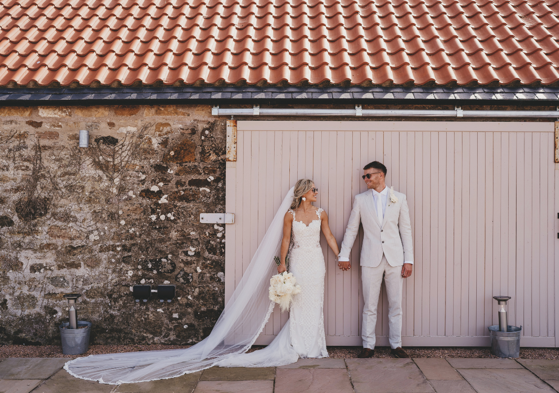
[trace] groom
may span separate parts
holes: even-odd
[[[362,282],[364,301],[362,330],[363,348],[358,358],[373,358],[376,339],[375,332],[377,317],[377,308],[382,281],[384,277],[389,306],[389,342],[394,356],[398,358],[409,358],[408,354],[402,349],[401,335],[402,325],[402,297],[403,279],[412,275],[413,251],[409,210],[405,195],[391,190],[385,184],[387,169],[382,163],[375,161],[365,165],[363,178],[368,188],[366,192],[356,195],[339,256],[338,266],[344,271],[350,269],[349,254],[358,233],[360,222],[363,226],[364,236],[360,260],[362,268]]]

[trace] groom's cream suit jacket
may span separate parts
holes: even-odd
[[[339,260],[349,260],[350,251],[358,234],[360,223],[363,225],[364,235],[360,261],[361,266],[376,267],[381,263],[383,253],[391,266],[400,266],[407,262],[413,263],[413,250],[411,228],[408,205],[404,194],[394,191],[397,201],[393,203],[389,194],[383,221],[380,221],[376,213],[372,190],[367,190],[366,192],[356,195],[339,256]]]

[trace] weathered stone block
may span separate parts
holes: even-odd
[[[113,106],[113,111],[116,116],[121,116],[125,117],[134,116],[134,115],[139,114],[142,107],[138,106]]]
[[[9,217],[4,215],[5,216],[0,216],[0,228],[7,227],[11,227],[14,225],[14,221]]]
[[[74,114],[81,117],[105,117],[109,115],[109,107],[105,106],[84,106],[82,107],[75,107],[74,110]]]
[[[44,132],[39,132],[37,133],[37,137],[40,139],[54,140],[59,138],[59,133],[55,131],[42,131]]]
[[[145,116],[151,117],[152,116],[184,116],[188,114],[188,111],[183,108],[173,105],[158,106],[154,105],[155,106],[150,106],[146,107],[145,112]]]
[[[179,143],[173,146],[170,150],[164,157],[163,161],[171,163],[181,163],[194,162],[195,160],[196,145],[195,142],[187,138]]]
[[[40,107],[38,108],[39,112],[39,116],[44,117],[53,117],[57,118],[66,117],[70,117],[72,112],[70,108],[64,107]]]
[[[43,126],[43,122],[39,121],[36,121],[30,120],[25,123],[28,125],[29,125],[34,128],[41,128]]]
[[[32,112],[32,108],[30,107],[2,106],[4,107],[0,107],[0,117],[9,116],[17,116],[24,117],[31,116]]]
[[[73,240],[77,240],[84,239],[85,236],[72,228],[59,226],[57,225],[53,225],[48,228],[47,232],[48,236],[54,239]]]
[[[172,127],[170,123],[157,123],[155,126],[155,132],[158,134],[165,134],[169,133],[172,129]]]

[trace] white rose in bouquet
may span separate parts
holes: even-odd
[[[270,280],[269,297],[271,301],[279,304],[282,311],[285,311],[289,309],[293,296],[301,292],[301,287],[297,285],[296,280],[292,273],[284,272],[283,273],[274,275]]]

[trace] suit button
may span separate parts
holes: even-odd
[[[380,231],[383,232],[383,230]]]
[[[381,242],[384,243],[384,241]]]

